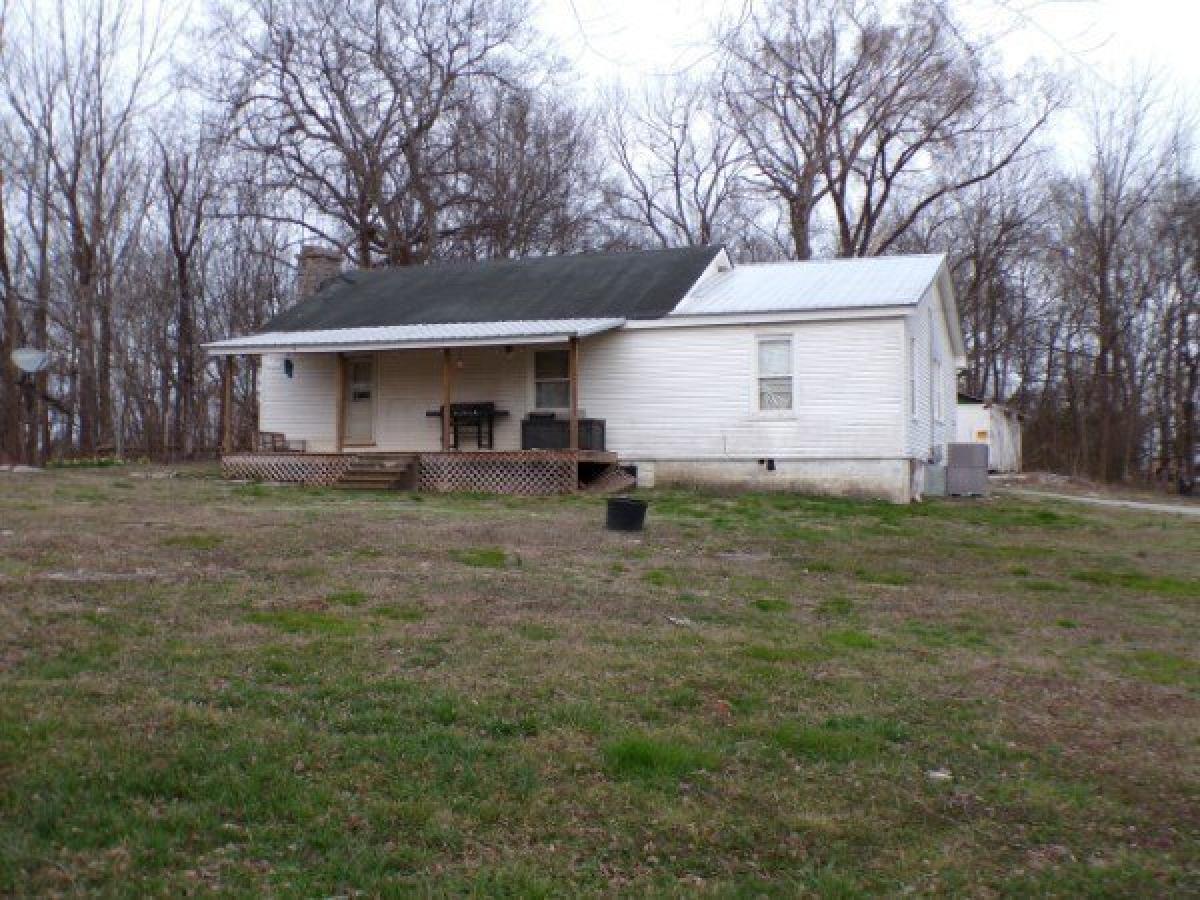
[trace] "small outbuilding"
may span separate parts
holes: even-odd
[[[960,443],[982,443],[988,445],[988,471],[995,473],[1019,473],[1022,468],[1022,414],[1016,410],[1003,404],[983,400],[960,392],[957,401],[956,430],[956,441]]]

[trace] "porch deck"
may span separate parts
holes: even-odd
[[[581,488],[583,469],[598,470],[616,466],[619,457],[613,452],[586,450],[462,451],[445,451],[312,453],[308,452],[257,452],[229,453],[222,456],[222,474],[225,479],[295,483],[313,486],[332,486],[343,484],[348,472],[365,463],[384,463],[407,469],[404,487],[423,492],[475,491],[489,493],[533,495],[571,493]]]

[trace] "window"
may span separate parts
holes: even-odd
[[[793,372],[792,341],[790,337],[770,337],[758,339],[758,409],[764,411],[792,410],[793,406]]]
[[[374,375],[373,370],[373,361],[369,359],[351,360],[350,367],[350,400],[355,401],[366,401],[371,399],[373,390]]]
[[[534,359],[535,393],[535,408],[540,409],[568,409],[570,405],[570,390],[568,352],[565,348],[535,352]]]

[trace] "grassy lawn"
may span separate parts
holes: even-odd
[[[1177,517],[1021,500],[895,506],[784,496],[652,492],[647,533],[637,538],[604,532],[602,498],[418,497],[231,485],[206,477],[155,479],[137,468],[61,471],[0,482],[0,894],[343,894],[844,896],[901,894],[1178,896],[1200,890],[1200,523]]]

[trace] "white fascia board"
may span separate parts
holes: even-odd
[[[864,307],[766,313],[753,313],[702,315],[677,315],[656,319],[627,321],[621,330],[699,327],[718,325],[748,325],[816,321],[858,320],[903,317],[912,311],[914,304]]]
[[[390,326],[322,330],[288,333],[265,333],[202,344],[209,356],[254,355],[266,353],[300,354],[305,353],[361,352],[377,350],[427,349],[561,343],[573,338],[583,338],[621,327],[624,319],[581,319],[519,323],[461,323],[442,326]],[[446,336],[437,336],[438,329],[446,330]],[[482,332],[477,334],[462,334],[464,330]]]
[[[944,259],[935,279],[935,292],[939,297],[947,329],[950,335],[956,368],[960,371],[966,368],[967,363],[965,341],[962,331],[953,283],[947,263]]]
[[[716,275],[734,269],[734,264],[729,256],[726,248],[722,245],[718,252],[676,304],[676,308],[693,294],[695,290]]]
[[[291,345],[283,344],[241,344],[234,346],[224,346],[220,343],[204,345],[208,355],[213,357],[226,356],[273,354],[284,354],[288,355],[330,353],[354,353],[389,350],[451,349],[472,347],[539,345],[566,342],[572,337],[585,337],[598,332],[590,332],[586,334],[563,334],[520,337],[443,340],[406,342],[370,342]]]

